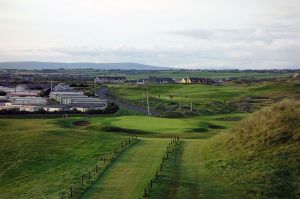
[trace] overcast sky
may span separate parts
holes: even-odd
[[[215,68],[263,69],[276,68],[300,68],[300,0],[295,0],[0,0],[0,61],[48,61],[71,62],[135,62],[153,65],[190,68]]]

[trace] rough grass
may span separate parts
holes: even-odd
[[[269,107],[250,115],[228,133],[219,135],[207,142],[205,152],[206,160],[206,164],[216,175],[221,176],[223,180],[235,186],[239,186],[244,192],[253,197],[264,198],[300,198],[300,102],[290,100],[286,100]]]

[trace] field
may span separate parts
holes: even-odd
[[[260,109],[263,106],[269,105],[286,97],[300,99],[300,80],[281,79],[274,81],[266,81],[241,84],[233,83],[228,83],[221,85],[203,85],[199,84],[187,85],[178,84],[160,85],[108,85],[112,96],[116,96],[122,100],[141,106],[146,107],[146,91],[149,95],[150,109],[156,111],[162,112],[179,111],[179,107],[181,106],[181,111],[189,112],[192,102],[192,110],[195,112],[204,114],[211,113],[244,112],[249,112]]]
[[[171,137],[179,136],[180,140],[164,165],[163,171],[154,182],[153,187],[148,194],[148,198],[210,198],[296,198],[298,185],[297,168],[297,155],[299,148],[296,144],[299,140],[299,113],[294,111],[298,101],[289,101],[282,105],[253,114],[234,109],[227,110],[229,104],[251,98],[256,108],[268,105],[285,97],[299,99],[299,80],[280,80],[249,84],[227,84],[222,86],[202,85],[175,85],[135,86],[131,85],[111,86],[113,94],[131,103],[139,103],[141,94],[147,90],[150,94],[151,106],[157,110],[178,111],[178,96],[182,96],[182,107],[186,106],[186,113],[188,103],[192,98],[195,114],[188,114],[181,118],[150,117],[137,114],[131,110],[122,109],[116,114],[108,116],[77,116],[66,118],[20,119],[0,119],[0,198],[17,199],[15,198],[33,199],[37,198],[56,199],[62,198],[62,193],[70,193],[70,187],[80,186],[82,176],[93,170],[103,156],[120,147],[120,142],[137,135],[139,140],[124,150],[102,170],[100,174],[74,194],[73,198],[118,198],[127,199],[142,198],[145,187],[153,177],[161,162]],[[286,138],[284,128],[296,135]],[[287,174],[294,179],[291,185]],[[271,136],[276,134],[280,142]],[[254,103],[254,99],[264,101]],[[282,160],[288,156],[287,163]],[[175,99],[168,96],[176,95]],[[261,134],[251,134],[257,131]],[[253,156],[254,151],[257,156]]]

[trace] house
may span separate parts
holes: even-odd
[[[212,79],[206,78],[189,77],[188,77],[184,78],[179,81],[179,83],[188,84],[209,84],[215,82]]]
[[[298,74],[297,72],[293,74],[292,77],[292,78],[296,78],[299,77],[299,72]]]
[[[98,76],[94,79],[94,83],[99,84],[118,84],[125,83],[126,81],[126,77],[124,76],[107,76],[103,75],[105,76]]]
[[[149,78],[149,82],[151,83],[158,84],[169,84],[176,83],[174,79],[167,77],[154,77],[150,76]]]
[[[137,84],[142,85],[148,83],[146,82],[150,82],[148,80],[144,79],[138,79],[136,83]]]

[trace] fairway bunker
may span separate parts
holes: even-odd
[[[239,121],[243,118],[241,117],[236,116],[234,117],[226,117],[216,118],[217,121]]]
[[[186,132],[193,133],[203,133],[208,132],[208,129],[207,128],[203,128],[199,127],[201,128],[193,128],[186,131]]]
[[[123,133],[135,135],[149,134],[152,132],[142,131],[143,130],[130,129],[118,127],[112,126],[105,126],[101,128],[103,131],[108,132],[112,132]]]
[[[212,124],[208,124],[208,128],[215,129],[225,129],[226,127],[218,125]]]
[[[88,121],[82,120],[77,120],[79,121],[74,121],[72,124],[76,126],[88,126],[92,124]]]

